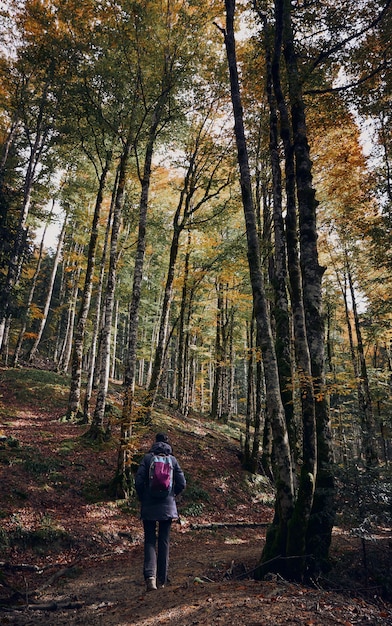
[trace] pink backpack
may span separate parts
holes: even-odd
[[[163,454],[153,454],[150,464],[149,473],[149,485],[151,496],[158,498],[165,498],[171,492],[173,485],[173,465],[171,456]]]

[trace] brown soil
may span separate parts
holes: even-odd
[[[176,455],[188,478],[188,490],[179,505],[182,523],[173,524],[171,546],[170,584],[156,592],[146,593],[142,576],[143,544],[137,503],[111,502],[104,487],[113,477],[116,464],[116,431],[110,445],[87,446],[81,438],[87,427],[61,423],[63,408],[53,411],[36,401],[20,403],[16,392],[5,385],[0,376],[0,407],[2,414],[0,453],[0,548],[0,624],[32,625],[37,624],[61,625],[150,626],[230,625],[293,624],[311,625],[392,624],[392,606],[378,596],[371,599],[355,589],[310,587],[290,583],[275,576],[257,583],[250,577],[262,550],[267,523],[272,518],[271,489],[267,484],[259,491],[245,482],[238,455],[238,441],[200,418],[185,419],[160,408],[155,417],[154,428],[140,441],[140,451],[146,450],[156,429],[168,430]],[[333,539],[333,553],[360,567],[359,549],[355,541],[337,529]],[[388,550],[388,535],[379,538]]]

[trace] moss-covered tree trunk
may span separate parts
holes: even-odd
[[[289,114],[281,85],[281,56],[284,27],[284,4],[277,1],[275,13],[275,28],[274,49],[271,66],[271,77],[280,118],[280,130],[285,159],[286,213],[286,227],[285,238],[286,242],[295,354],[296,370],[301,402],[302,430],[302,465],[293,517],[290,521],[287,545],[287,560],[284,573],[290,578],[301,578],[305,569],[306,533],[312,507],[317,468],[316,463],[317,456],[315,410],[315,399],[312,379],[310,353],[307,338],[297,232],[298,227],[294,154]],[[291,431],[294,450],[297,446],[295,427]],[[271,116],[274,112],[273,99],[270,97]]]
[[[274,288],[275,298],[273,310],[276,333],[276,351],[278,362],[282,399],[285,411],[291,451],[294,464],[298,459],[298,436],[295,418],[293,395],[293,370],[291,350],[291,324],[287,286],[287,246],[283,215],[282,174],[280,163],[279,128],[279,121],[276,98],[273,92],[273,86],[279,78],[279,49],[275,53],[272,60],[270,55],[267,29],[265,29],[267,78],[267,94],[269,105],[269,123],[270,137],[269,146],[272,176],[273,196],[274,253],[273,273],[271,281]]]
[[[328,559],[334,516],[334,484],[332,464],[332,442],[330,426],[329,407],[325,382],[324,325],[322,313],[322,297],[321,284],[324,268],[319,265],[317,243],[316,211],[317,203],[312,182],[312,165],[307,135],[305,108],[295,49],[291,17],[291,0],[275,0],[276,11],[282,13],[283,31],[283,50],[288,81],[295,162],[295,177],[299,215],[300,257],[307,339],[311,362],[311,371],[316,401],[315,406],[317,437],[317,474],[314,498],[306,536],[306,553],[312,557],[307,564],[309,571],[315,573],[328,567]]]
[[[276,522],[269,531],[266,544],[270,558],[278,560],[285,553],[289,520],[292,514],[294,494],[292,464],[284,411],[280,393],[279,373],[271,327],[260,258],[260,250],[255,211],[253,203],[250,168],[246,142],[236,56],[234,30],[234,20],[235,4],[234,0],[226,0],[226,28],[224,35],[229,68],[237,153],[240,175],[241,194],[246,226],[248,254],[248,260],[257,328],[257,337],[262,353],[266,391],[266,407],[270,418],[274,439],[274,448],[276,492]]]

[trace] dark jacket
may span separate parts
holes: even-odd
[[[144,457],[139,466],[135,479],[135,486],[138,497],[141,503],[141,520],[161,521],[178,518],[175,496],[179,495],[186,488],[186,482],[184,474],[179,465],[177,460],[172,454],[172,448],[168,443],[162,442],[155,442],[148,453]],[[173,470],[173,487],[171,493],[166,497],[162,499],[157,499],[150,495],[148,483],[149,470],[151,461],[154,454],[170,454],[172,458]]]

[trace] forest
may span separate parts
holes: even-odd
[[[351,514],[349,500],[345,510],[341,488],[355,484],[360,512],[356,535],[364,543],[378,528],[391,531],[392,329],[392,245],[391,0],[252,0],[84,0],[4,0],[0,12],[0,355],[2,377],[24,370],[50,371],[67,383],[67,397],[58,424],[77,429],[92,448],[114,446],[109,492],[115,502],[133,497],[133,470],[146,434],[154,431],[158,409],[186,421],[198,416],[222,428],[239,424],[239,456],[243,471],[265,479],[274,487],[274,510],[253,576],[260,581],[272,572],[288,581],[314,581],[329,571],[332,534],[340,514]]]

